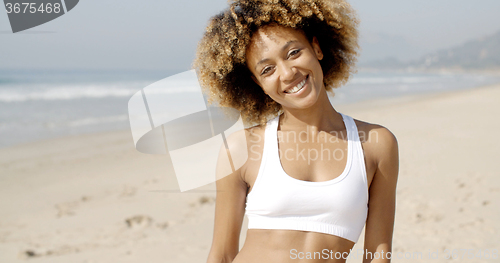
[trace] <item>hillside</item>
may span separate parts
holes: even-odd
[[[408,62],[402,62],[398,59],[394,58],[388,58],[372,61],[363,65],[364,68],[389,69],[405,69],[428,70],[450,69],[451,70],[496,70],[500,69],[500,31],[493,35],[470,41],[458,46],[447,49],[439,50],[425,55],[418,59]]]

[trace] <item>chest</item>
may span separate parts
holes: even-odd
[[[266,152],[267,156],[263,156],[264,150],[264,145],[263,140],[256,140],[249,146],[249,158],[242,172],[242,176],[247,184],[248,190],[247,194],[251,192],[256,181],[263,158],[274,158],[274,160],[279,160],[279,166],[283,174],[297,180],[309,182],[323,182],[333,180],[343,174],[346,168],[349,154],[349,150],[347,136],[341,133],[336,135],[320,134],[314,139],[310,138],[307,141],[305,138],[295,137],[285,132],[278,132],[277,152]],[[362,148],[368,148],[368,150],[363,150],[363,158],[365,163],[368,189],[372,181],[376,170],[375,159],[368,147],[364,147],[365,143],[361,141]],[[269,156],[272,154],[277,156]]]

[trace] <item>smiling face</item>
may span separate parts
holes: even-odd
[[[323,57],[319,44],[315,37],[311,44],[301,31],[285,27],[277,26],[272,25],[260,28],[253,36],[246,53],[247,66],[253,75],[252,78],[273,100],[282,105],[284,109],[290,109],[309,108],[315,104],[320,96],[326,96],[323,79],[323,72],[319,62]]]

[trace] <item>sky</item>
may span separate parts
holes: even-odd
[[[226,0],[198,0],[168,1],[146,0],[139,1],[123,0],[82,0],[75,8],[63,16],[37,27],[13,34],[11,30],[6,12],[0,12],[0,69],[44,69],[139,70],[176,70],[181,71],[190,69],[195,53],[197,42],[201,37],[210,17],[224,9],[227,5]],[[467,41],[493,34],[500,30],[500,1],[496,0],[421,0],[417,1],[393,0],[352,0],[348,2],[357,10],[360,24],[361,61],[393,56],[403,60],[414,59],[429,52],[462,44]]]

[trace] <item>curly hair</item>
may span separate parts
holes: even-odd
[[[211,18],[204,34],[198,45],[196,57],[193,66],[197,72],[200,84],[207,95],[209,103],[217,101],[220,106],[234,108],[241,113],[246,124],[264,124],[270,117],[274,117],[282,111],[281,105],[270,98],[251,78],[251,73],[246,64],[246,51],[251,41],[253,34],[261,27],[272,24],[291,28],[302,31],[310,42],[316,37],[322,50],[324,57],[320,62],[324,75],[325,89],[334,95],[332,88],[336,88],[346,83],[351,74],[355,72],[354,66],[358,55],[358,21],[355,13],[351,6],[343,0],[231,0],[229,8]]]

